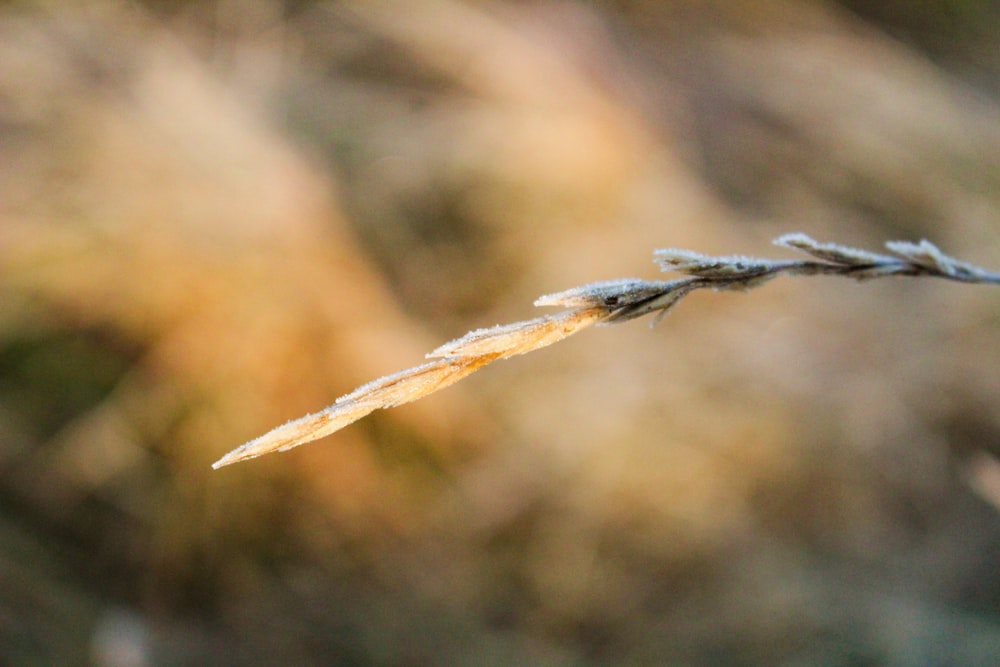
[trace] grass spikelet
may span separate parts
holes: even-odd
[[[476,330],[430,351],[427,363],[377,379],[336,400],[331,406],[287,423],[231,451],[212,465],[217,468],[275,451],[285,451],[333,433],[375,411],[413,401],[454,383],[492,362],[546,347],[595,324],[615,324],[656,312],[655,323],[684,296],[700,288],[748,291],[780,275],[833,275],[862,280],[896,275],[934,277],[969,283],[1000,284],[1000,274],[949,257],[930,242],[893,241],[886,245],[896,256],[883,255],[832,243],[820,243],[800,232],[780,236],[774,243],[810,255],[808,260],[776,260],[739,256],[716,257],[681,249],[656,250],[653,257],[663,270],[682,273],[685,277],[669,281],[649,281],[633,278],[596,282],[538,298],[534,305],[566,308],[561,312],[515,323]]]

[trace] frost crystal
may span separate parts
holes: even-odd
[[[835,263],[855,266],[866,265],[875,265],[895,262],[894,258],[834,243],[821,243],[802,233],[789,233],[778,238],[774,241],[775,245],[801,250],[819,259]]]

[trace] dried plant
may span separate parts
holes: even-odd
[[[381,408],[387,408],[413,401],[454,383],[492,362],[545,347],[592,325],[623,322],[655,312],[654,325],[683,297],[696,289],[749,290],[779,275],[836,275],[862,280],[891,276],[929,276],[962,282],[1000,284],[1000,275],[944,255],[936,246],[925,240],[918,243],[899,241],[886,243],[893,255],[884,255],[830,243],[820,243],[801,233],[791,233],[776,239],[774,244],[808,253],[813,259],[797,260],[774,260],[740,256],[715,257],[680,249],[663,249],[654,251],[655,260],[664,271],[680,272],[688,277],[667,281],[624,279],[592,283],[537,299],[534,305],[566,308],[562,312],[516,323],[473,331],[430,352],[428,363],[375,380],[336,400],[334,404],[320,411],[289,422],[233,450],[212,465],[217,468],[275,451],[285,451],[332,433]]]

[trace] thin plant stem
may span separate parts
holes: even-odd
[[[285,451],[333,433],[376,410],[411,402],[454,383],[490,363],[545,347],[595,324],[615,324],[655,313],[654,325],[683,297],[699,289],[748,291],[780,275],[797,276],[829,275],[865,280],[894,276],[933,277],[965,283],[1000,284],[1000,274],[950,257],[926,240],[917,243],[896,241],[885,244],[891,255],[879,254],[831,243],[820,243],[803,234],[793,233],[777,238],[774,244],[809,254],[810,260],[776,260],[739,256],[711,256],[680,249],[655,250],[654,258],[662,270],[680,273],[687,277],[666,281],[623,279],[591,283],[536,299],[535,305],[565,308],[561,312],[511,324],[473,331],[430,352],[427,363],[375,380],[342,397],[323,410],[289,422],[229,452],[212,465],[217,468],[275,451]]]

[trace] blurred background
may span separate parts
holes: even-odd
[[[69,3],[20,0],[0,3],[0,664],[117,667],[192,665],[984,665],[1000,663],[1000,291],[928,280],[780,280],[748,295],[697,293],[652,331],[642,321],[594,329],[530,356],[499,363],[439,395],[370,417],[319,443],[213,472],[209,465],[228,450],[284,421],[321,408],[363,382],[420,363],[424,353],[467,330],[536,316],[533,298],[583,283],[621,277],[659,278],[650,253],[657,247],[784,257],[769,239],[789,230],[875,251],[887,240],[928,238],[961,259],[1000,269],[1000,7],[984,0],[890,2],[797,0],[316,2],[308,0],[98,0]]]

